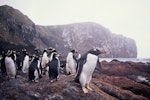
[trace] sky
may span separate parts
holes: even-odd
[[[94,22],[102,25],[111,31],[112,33],[121,34],[124,36],[131,38],[135,40],[137,46],[138,58],[150,58],[150,46],[149,42],[150,34],[150,0],[0,0],[0,5],[7,5],[11,6],[16,9],[20,10],[23,14],[27,15],[35,24],[42,25],[59,25],[75,23],[84,22]]]

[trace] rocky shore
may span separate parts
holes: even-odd
[[[94,90],[89,92],[88,94],[84,94],[81,88],[80,84],[74,82],[73,80],[73,76],[69,76],[64,74],[64,68],[61,68],[61,74],[58,81],[51,83],[49,80],[48,76],[44,76],[40,79],[38,83],[30,82],[28,81],[27,74],[24,74],[20,71],[17,72],[17,78],[8,80],[7,76],[3,75],[0,72],[0,100],[53,100],[149,100],[150,98],[150,64],[148,63],[136,62],[131,62],[129,61],[125,62],[121,62],[117,60],[114,60],[110,62],[104,61],[100,62],[101,66],[97,66],[94,73],[93,74],[92,82],[91,83],[91,88]]]

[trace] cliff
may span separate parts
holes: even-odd
[[[121,35],[115,34],[111,32],[106,28],[101,25],[95,23],[89,22],[70,24],[66,25],[46,26],[35,25],[27,16],[23,14],[19,11],[13,8],[6,5],[0,7],[0,50],[14,49],[15,50],[20,50],[25,47],[28,51],[32,52],[34,48],[38,48],[42,51],[44,50],[42,49],[49,47],[53,47],[57,49],[60,54],[64,57],[70,49],[77,49],[81,54],[84,53],[90,49],[94,47],[102,48],[106,50],[107,54],[100,56],[103,57],[111,57],[130,58],[137,57],[137,49],[136,44],[134,40]]]
[[[137,49],[136,44],[134,40],[123,36],[121,35],[111,33],[109,30],[102,26],[98,24],[90,22],[86,22],[84,23],[78,23],[66,25],[58,26],[38,26],[36,27],[40,36],[48,46],[52,46],[51,45],[55,47],[60,51],[68,51],[73,48],[77,49],[81,54],[86,52],[90,48],[96,47],[107,50],[107,54],[100,56],[103,57],[108,57],[132,58],[137,57]],[[65,54],[66,52],[63,52]]]
[[[12,49],[17,50],[21,50],[23,48],[31,48],[31,49],[35,48],[31,41],[32,41],[33,37],[34,39],[36,34],[35,25],[27,16],[23,15],[20,11],[6,5],[0,7],[0,48],[1,52],[3,50]]]

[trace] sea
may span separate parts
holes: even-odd
[[[132,61],[133,62],[137,62],[150,63],[150,58],[99,58],[100,63],[101,61],[105,61],[110,62],[115,59],[116,60],[123,62]]]

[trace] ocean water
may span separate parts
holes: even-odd
[[[100,63],[101,61],[105,61],[110,62],[114,59],[115,59],[119,61],[124,62],[128,61],[137,62],[150,63],[150,58],[99,58]]]

